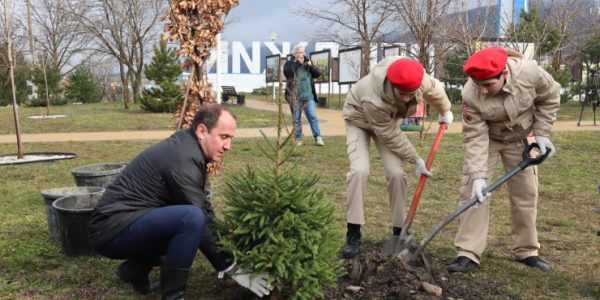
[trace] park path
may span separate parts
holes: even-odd
[[[90,141],[127,140],[159,140],[169,136],[174,132],[171,130],[161,130],[157,131],[130,131],[108,132],[81,132],[59,133],[27,134],[22,134],[21,139],[23,143],[40,142]],[[317,114],[320,121],[321,132],[323,136],[345,136],[345,126],[341,111],[337,110],[319,108]],[[584,122],[581,126],[577,126],[577,121],[559,121],[554,124],[552,131],[600,131],[600,126],[593,126],[592,121]],[[268,136],[276,136],[276,127],[267,127],[265,128],[241,128],[236,130],[236,137],[261,137],[261,130]],[[245,100],[247,107],[264,110],[277,111],[277,105],[273,102],[268,102],[252,100]],[[461,122],[454,121],[448,129],[446,133],[460,133],[462,129]],[[6,135],[0,135],[0,143],[16,143],[16,138],[15,134],[10,134]],[[304,131],[310,133],[310,128],[305,124]],[[437,130],[437,125],[433,124],[432,131]],[[289,111],[286,105],[285,112]]]

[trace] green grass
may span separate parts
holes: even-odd
[[[573,101],[561,104],[557,119],[559,121],[575,121],[579,120],[582,108],[581,103]],[[342,110],[346,95],[333,94],[329,95],[325,94],[319,94],[318,97],[327,97],[328,108],[333,109]],[[582,121],[586,121],[586,124],[592,125],[588,122],[593,120],[594,116],[592,106],[587,104],[584,108],[582,116]],[[462,117],[461,104],[453,104],[451,109],[454,115],[454,120],[460,120]],[[257,95],[253,95],[251,99],[275,103],[271,96]],[[600,108],[598,108],[596,114],[597,124],[600,125]]]
[[[47,133],[80,132],[125,131],[148,130],[173,130],[176,122],[171,113],[152,113],[144,111],[136,104],[131,105],[129,110],[124,109],[123,103],[101,103],[50,107],[50,115],[65,115],[65,118],[47,119],[31,119],[30,116],[46,116],[46,107],[22,107],[18,109],[21,133]],[[270,112],[246,108],[234,105],[228,106],[236,115],[242,111],[247,118],[238,120],[238,126],[244,128],[252,128],[273,126],[277,120],[276,115]],[[0,134],[10,134],[15,132],[13,112],[11,107],[0,107]]]
[[[506,187],[493,192],[490,231],[480,270],[470,274],[448,276],[448,280],[459,281],[476,290],[480,281],[505,287],[515,299],[600,299],[600,255],[600,237],[595,235],[600,228],[600,216],[594,212],[600,207],[600,196],[594,187],[600,182],[600,169],[596,166],[600,136],[595,132],[553,133],[553,142],[558,148],[558,154],[540,166],[540,193],[537,224],[542,256],[554,266],[550,273],[534,270],[515,262],[509,253],[511,222]],[[49,239],[43,200],[39,192],[45,189],[75,185],[70,170],[88,164],[127,161],[155,141],[35,143],[26,145],[27,152],[61,151],[78,153],[78,158],[53,162],[0,166],[0,250],[0,299],[94,299],[106,297],[113,299],[139,299],[129,286],[120,282],[113,273],[118,261],[97,257],[82,257],[72,258],[62,255],[60,245]],[[456,209],[463,155],[461,134],[445,135],[435,161],[434,177],[428,180],[412,230],[418,241],[446,215]],[[303,170],[320,174],[318,186],[325,194],[324,200],[333,203],[336,213],[335,224],[339,229],[338,239],[341,246],[344,237],[347,159],[345,153],[345,137],[326,137],[326,147],[307,145],[300,148],[304,157]],[[387,238],[391,230],[389,223],[389,208],[383,164],[372,146],[372,170],[365,201],[367,220],[363,233],[365,246]],[[232,280],[221,280],[199,252],[188,283],[190,299],[239,299],[241,290]],[[215,193],[213,203],[218,217],[223,208],[222,190],[229,175],[238,172],[247,164],[259,167],[265,163],[259,152],[260,139],[235,139],[232,150],[227,154],[223,171],[210,180]],[[454,259],[455,251],[452,243],[458,222],[452,222],[426,248],[434,269],[443,272],[445,265]],[[427,155],[433,136],[422,142],[412,133],[411,139],[423,157]],[[409,196],[413,193],[417,181],[412,166],[406,166],[409,176]],[[16,147],[11,144],[0,144],[0,153],[13,153]],[[238,114],[238,119],[246,119],[245,110]],[[157,281],[158,271],[153,271],[152,278]]]

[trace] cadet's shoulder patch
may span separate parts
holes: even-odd
[[[471,114],[470,116],[469,104],[464,101],[462,103],[462,115],[464,122],[468,123],[467,124],[471,122],[472,118]]]

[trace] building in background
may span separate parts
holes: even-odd
[[[519,24],[520,20],[520,14],[522,10],[529,12],[529,0],[498,0],[498,13],[497,18],[498,26],[498,30],[497,32],[499,37],[505,37],[505,30],[512,24]]]

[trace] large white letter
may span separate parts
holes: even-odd
[[[260,42],[252,42],[252,50],[251,48],[252,59],[248,54],[242,42],[236,41],[232,43],[232,73],[237,74],[241,73],[241,62],[240,58],[243,59],[249,72],[253,74],[260,74],[260,58],[261,60],[260,51]]]

